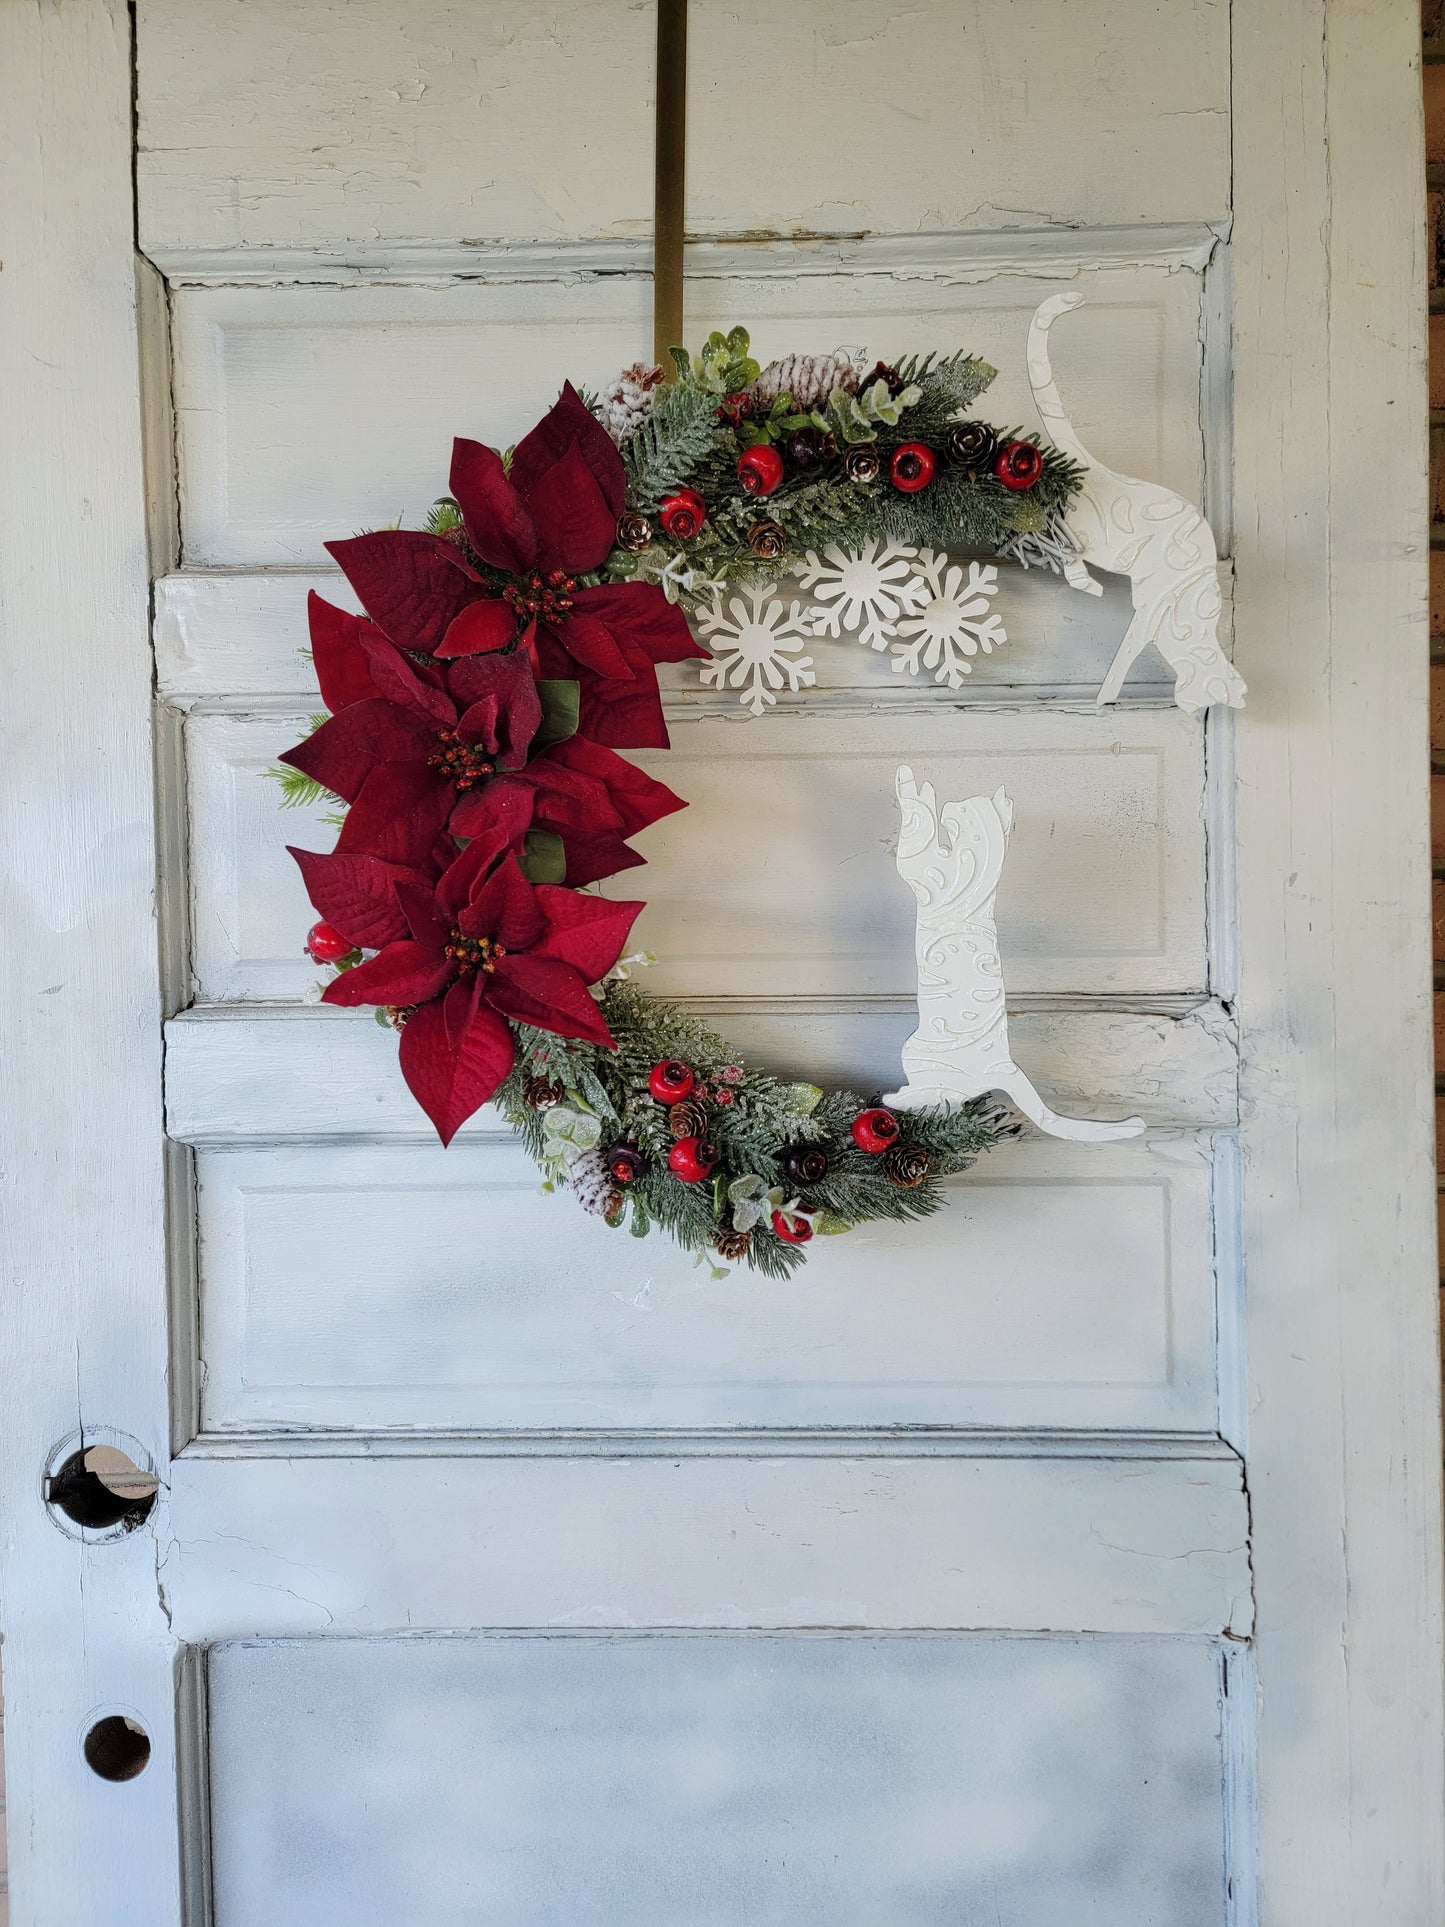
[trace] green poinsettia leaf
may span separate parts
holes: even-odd
[[[542,749],[569,739],[578,732],[580,711],[580,683],[576,680],[538,680],[536,686],[542,709],[542,719],[531,745],[534,754]]]
[[[667,350],[674,363],[678,380],[682,382],[692,382],[694,372],[692,358],[685,347],[673,346]]]
[[[840,1235],[849,1231],[854,1227],[851,1221],[826,1210],[818,1210],[812,1216],[812,1227],[815,1233],[822,1235]]]
[[[531,829],[526,832],[523,849],[518,860],[522,873],[530,883],[559,885],[565,883],[566,877],[565,847],[562,839],[556,832],[544,829]]]
[[[788,1100],[794,1109],[804,1115],[810,1114],[817,1106],[823,1096],[821,1088],[808,1083],[796,1083],[780,1087],[780,1094]]]

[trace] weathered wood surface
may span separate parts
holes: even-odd
[[[313,1632],[371,1633],[476,1627],[957,1628],[1214,1636],[1250,1631],[1247,1517],[1240,1467],[1234,1457],[1170,1456],[1111,1461],[987,1456],[752,1458],[682,1456],[480,1457],[351,1456],[352,1442],[340,1442],[338,1456],[248,1457],[183,1456],[174,1463],[157,1570],[179,1639],[189,1642]]]
[[[0,1417],[0,1598],[3,1602],[9,1860],[13,1927],[172,1927],[179,1915],[172,1639],[155,1589],[154,1542],[146,1532],[94,1545],[58,1528],[40,1497],[47,1466],[89,1428],[128,1437],[131,1451],[163,1469],[168,1445],[165,1221],[151,752],[146,510],[132,229],[130,19],[120,0],[79,0],[74,6],[0,6],[0,164],[6,207],[0,298],[0,383],[6,415],[0,450],[0,646],[5,664],[0,793],[6,830],[0,867],[0,1056],[4,1065],[0,1128],[0,1292],[3,1296]],[[142,1723],[153,1745],[149,1770],[122,1789],[86,1766],[80,1742],[95,1718],[115,1712]]]
[[[397,1073],[395,1034],[375,1024],[370,1015],[296,1006],[288,1007],[196,1007],[167,1025],[168,1129],[180,1140],[202,1144],[246,1140],[356,1139],[430,1141],[434,1135]],[[1125,1010],[1020,1009],[1010,1022],[1019,1054],[1060,1102],[1076,1103],[1088,1096],[1102,1107],[1142,1104],[1154,1128],[1226,1128],[1237,1119],[1237,1058],[1232,1025],[1218,1007],[1206,1004],[1181,1016]],[[901,999],[881,1013],[847,1003],[760,1007],[746,1003],[707,1006],[709,1016],[765,1065],[796,1075],[804,1065],[822,1077],[847,1065],[878,1083],[897,1073],[899,1046],[916,1019],[912,1005]],[[462,1128],[458,1141],[511,1133],[490,1106]]]
[[[139,155],[142,246],[155,251],[490,237],[518,241],[606,236],[650,239],[652,126],[652,12],[585,0],[541,9],[516,0],[477,11],[454,0],[419,0],[400,15],[388,1],[268,0],[216,15],[185,0],[143,0],[139,10]],[[750,0],[692,21],[688,227],[699,234],[795,234],[1129,225],[1229,213],[1229,13],[1215,0],[1164,19],[1149,5],[1002,11],[979,0],[942,8],[877,7],[871,0]],[[783,77],[787,111],[765,111],[740,139],[735,80],[740,64]]]

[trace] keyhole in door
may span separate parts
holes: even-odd
[[[121,1528],[127,1532],[142,1524],[154,1506],[159,1483],[155,1474],[141,1467],[128,1454],[116,1446],[97,1444],[69,1453],[46,1480],[46,1501],[75,1525],[94,1530]]]
[[[127,1716],[116,1714],[106,1716],[95,1722],[86,1733],[83,1744],[84,1757],[91,1768],[99,1777],[114,1782],[123,1782],[137,1777],[149,1762],[152,1744],[142,1725]]]

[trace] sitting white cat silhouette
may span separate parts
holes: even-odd
[[[1027,371],[1038,412],[1052,443],[1087,469],[1083,487],[1062,519],[1079,552],[1063,562],[1063,573],[1072,587],[1099,596],[1103,588],[1085,564],[1130,577],[1134,616],[1096,699],[1099,705],[1114,701],[1132,665],[1151,642],[1176,671],[1175,702],[1190,713],[1217,703],[1243,707],[1246,685],[1219,648],[1217,633],[1221,604],[1214,537],[1200,511],[1166,488],[1119,475],[1096,461],[1083,446],[1063,409],[1049,360],[1048,331],[1057,316],[1081,304],[1083,295],[1069,290],[1046,299],[1033,314],[1028,334]]]
[[[1052,1111],[1010,1055],[1002,969],[993,908],[1012,824],[1012,804],[1003,791],[938,807],[932,784],[916,785],[909,767],[898,768],[895,785],[903,816],[896,865],[918,900],[916,935],[919,1025],[902,1050],[905,1087],[884,1097],[883,1103],[901,1109],[963,1102],[992,1091],[1002,1092],[1043,1131],[1059,1137],[1089,1142],[1136,1136],[1145,1126],[1137,1116],[1115,1123],[1067,1119]]]

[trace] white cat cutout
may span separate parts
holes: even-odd
[[[916,941],[919,1025],[902,1049],[904,1087],[883,1097],[884,1104],[902,1110],[968,1101],[989,1092],[1001,1092],[1041,1130],[1053,1136],[1080,1141],[1109,1141],[1135,1136],[1146,1127],[1140,1117],[1111,1122],[1071,1119],[1052,1111],[1010,1054],[1005,989],[993,907],[1012,826],[1012,803],[1003,791],[938,806],[932,784],[916,785],[910,768],[901,766],[894,782],[902,814],[896,866],[918,901]]]
[[[1243,708],[1247,688],[1218,645],[1221,603],[1214,536],[1199,510],[1163,486],[1119,475],[1095,460],[1084,447],[1064,411],[1050,365],[1047,334],[1056,317],[1082,304],[1083,295],[1069,290],[1046,299],[1034,312],[1027,337],[1027,371],[1038,413],[1051,442],[1087,470],[1082,488],[1062,518],[1079,551],[1063,563],[1063,574],[1073,588],[1098,596],[1103,588],[1086,565],[1129,576],[1134,614],[1095,702],[1100,706],[1115,700],[1132,665],[1151,642],[1175,671],[1175,703],[1191,714],[1215,703]]]

